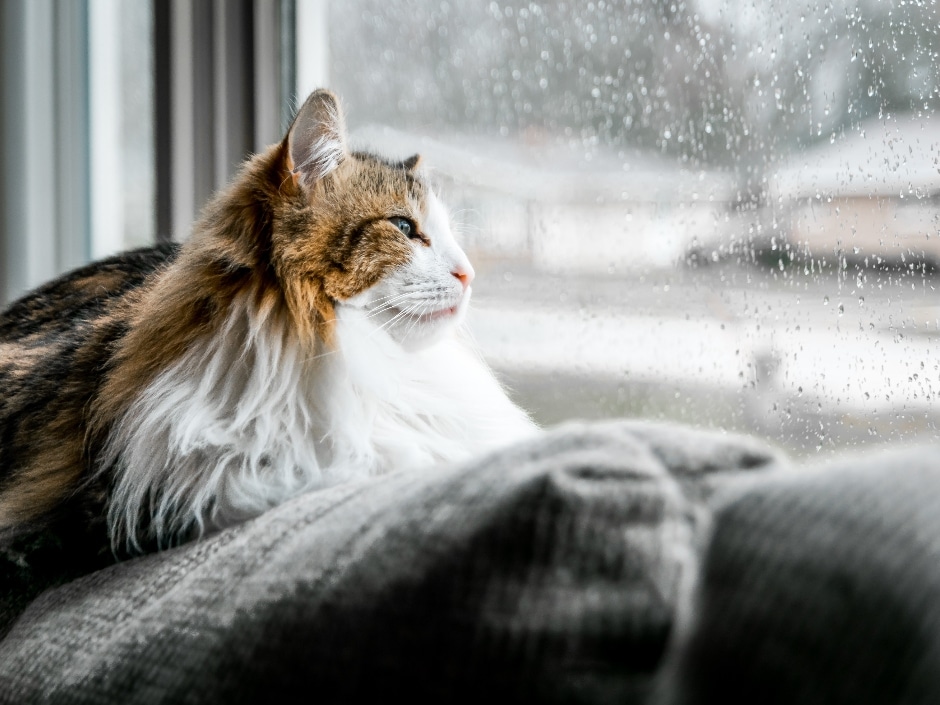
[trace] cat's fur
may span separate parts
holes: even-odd
[[[305,102],[283,142],[249,160],[230,186],[210,201],[188,242],[129,253],[75,271],[14,302],[0,320],[0,538],[55,521],[92,526],[106,516],[108,537],[117,551],[165,545],[254,516],[302,491],[386,471],[461,459],[532,433],[534,425],[510,400],[456,328],[468,305],[473,269],[452,237],[447,215],[414,158],[398,163],[347,150],[343,118],[334,95],[318,90]]]

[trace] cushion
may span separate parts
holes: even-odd
[[[0,696],[3,702],[134,703],[272,703],[299,693],[319,703],[403,696],[417,701],[475,702],[494,697],[522,702],[643,702],[664,656],[677,606],[688,602],[701,534],[708,524],[706,498],[722,483],[712,478],[777,467],[785,462],[772,449],[752,439],[647,423],[572,424],[467,464],[420,473],[394,473],[301,496],[249,522],[175,549],[113,565],[43,593],[24,610],[0,644]]]
[[[676,704],[721,703],[803,704],[940,703],[940,448],[934,445],[843,457],[829,464],[809,466],[799,472],[774,472],[729,487],[715,495],[714,525],[693,600],[682,606],[670,663],[663,671],[659,702]]]

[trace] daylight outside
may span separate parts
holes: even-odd
[[[360,0],[330,6],[330,84],[343,96],[355,142],[400,156],[419,151],[433,168],[478,271],[471,322],[477,342],[519,401],[546,425],[574,417],[636,416],[758,433],[800,457],[936,434],[938,416],[940,320],[940,118],[940,12],[932,1],[747,2],[734,0],[458,3],[435,0]]]
[[[297,62],[314,51],[321,63],[316,79],[342,96],[354,145],[396,157],[420,153],[449,205],[462,243],[478,269],[469,323],[480,349],[519,402],[546,426],[572,418],[643,417],[758,434],[798,457],[934,436],[939,418],[940,280],[940,14],[936,2],[679,0],[563,2],[416,0],[297,1]],[[92,72],[105,37],[120,37],[119,46],[101,60],[121,84],[120,141],[109,189],[93,188],[118,233],[104,249],[93,247],[90,256],[154,240],[153,55],[150,4],[91,2]],[[96,25],[96,8],[110,6],[119,31]],[[301,7],[317,7],[315,23],[303,24]]]

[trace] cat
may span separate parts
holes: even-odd
[[[462,327],[475,270],[454,239],[446,210],[416,156],[400,162],[348,149],[344,116],[335,94],[318,89],[303,103],[282,141],[248,160],[231,183],[208,203],[184,245],[166,244],[119,255],[67,274],[14,302],[0,317],[0,541],[53,524],[75,532],[105,531],[111,552],[131,554],[163,548],[248,519],[303,492],[398,469],[413,469],[461,460],[536,433],[536,424],[509,398],[467,338]]]

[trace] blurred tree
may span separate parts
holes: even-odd
[[[724,40],[720,29],[700,21],[684,2],[647,2],[535,3],[520,1],[459,4],[435,0],[361,0],[346,4],[330,19],[334,29],[332,51],[337,80],[353,114],[409,127],[425,127],[443,123],[469,131],[491,131],[495,125],[502,134],[542,133],[591,145],[602,144],[612,147],[639,146],[701,160],[719,159],[739,140],[732,92],[726,84],[721,47]]]
[[[606,0],[547,3],[506,0],[483,3],[458,3],[454,0],[356,0],[334,7],[331,19],[334,80],[352,109],[352,117],[426,131],[444,128],[543,139],[567,140],[589,149],[643,148],[658,151],[692,164],[736,164],[758,192],[767,163],[796,146],[811,144],[885,111],[935,110],[940,98],[940,13],[934,0],[911,0],[901,3],[867,0],[755,3],[750,0]]]

